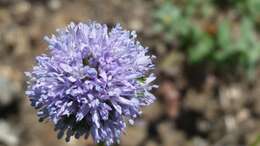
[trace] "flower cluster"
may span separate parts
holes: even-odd
[[[121,134],[125,129],[127,120],[131,125],[137,117],[141,114],[141,107],[151,104],[156,98],[149,91],[156,86],[151,83],[156,77],[150,72],[154,67],[152,61],[155,56],[147,55],[148,49],[143,47],[136,39],[136,33],[124,30],[119,24],[110,30],[105,25],[94,22],[87,23],[69,24],[66,28],[57,30],[57,34],[50,37],[44,37],[48,44],[49,53],[36,57],[37,65],[33,67],[32,71],[25,73],[28,78],[28,87],[26,93],[30,100],[32,106],[38,110],[38,114],[40,121],[47,120],[53,122],[58,133],[58,138],[65,136],[68,142],[71,136],[78,138],[82,136],[88,137],[90,134],[96,143],[104,142],[107,145],[118,142]]]

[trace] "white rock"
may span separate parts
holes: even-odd
[[[10,124],[5,121],[1,120],[0,123],[0,142],[3,143],[8,146],[17,146],[19,142],[18,133],[13,127],[12,128]]]

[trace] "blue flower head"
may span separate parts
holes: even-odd
[[[90,134],[96,143],[104,142],[107,146],[119,141],[120,136],[126,126],[126,120],[131,124],[141,113],[141,107],[151,104],[156,98],[149,91],[156,86],[151,83],[156,77],[150,72],[154,67],[152,61],[154,56],[147,55],[148,49],[143,47],[136,39],[136,34],[122,29],[120,25],[117,25],[110,31],[106,25],[93,22],[86,23],[70,24],[64,29],[57,30],[57,34],[50,37],[44,37],[48,44],[49,53],[36,57],[37,65],[33,67],[32,72],[26,72],[28,87],[26,93],[30,100],[33,107],[38,110],[38,114],[40,121],[47,120],[52,122],[55,126],[59,138],[66,136],[66,141],[69,141],[71,136],[78,138],[82,136],[88,137]]]

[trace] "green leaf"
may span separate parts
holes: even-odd
[[[217,40],[219,44],[220,47],[224,48],[231,43],[230,27],[230,25],[228,21],[226,20],[224,20],[220,23],[217,35]]]
[[[209,36],[205,35],[200,42],[193,47],[189,49],[188,56],[189,54],[189,61],[194,64],[194,63],[198,63],[201,62],[212,53],[213,49],[213,41]]]
[[[101,142],[96,145],[98,146],[105,146],[107,145],[103,142]]]
[[[260,142],[260,134],[258,135],[257,136],[255,140],[250,146],[259,146]]]
[[[138,80],[138,81],[142,83],[144,83],[146,81],[146,77],[141,77],[136,79]]]

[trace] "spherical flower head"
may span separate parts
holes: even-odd
[[[47,120],[52,122],[55,126],[59,138],[66,136],[66,141],[69,141],[71,136],[78,138],[82,136],[88,137],[90,134],[96,143],[104,143],[107,145],[118,142],[121,134],[125,129],[127,120],[131,124],[141,113],[141,107],[151,104],[156,99],[149,91],[156,86],[151,83],[156,79],[154,75],[150,73],[154,66],[152,62],[154,56],[148,54],[148,48],[145,48],[137,41],[135,32],[123,30],[119,24],[110,30],[105,25],[94,22],[87,23],[69,24],[66,28],[57,30],[57,34],[50,37],[44,37],[48,44],[49,53],[36,57],[37,65],[33,67],[32,72],[26,72],[28,87],[26,93],[30,100],[33,107],[38,110],[38,114],[40,121]]]

